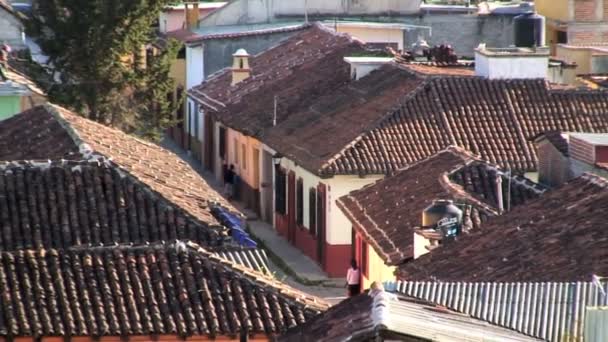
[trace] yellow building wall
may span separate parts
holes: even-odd
[[[547,19],[563,21],[567,21],[571,20],[570,15],[569,0],[535,0],[534,4],[537,12],[541,15],[545,16]]]
[[[184,59],[175,59],[172,64],[170,70],[170,77],[174,79],[176,84],[176,87],[181,86],[185,89],[186,83],[186,60]]]
[[[367,274],[362,276],[362,289],[368,289],[370,286],[373,281],[379,282],[394,281],[396,280],[395,272],[397,267],[391,266],[387,266],[384,261],[380,258],[376,252],[371,246],[367,245],[368,251],[368,257]]]
[[[557,45],[555,54],[557,58],[565,60],[569,62],[574,62],[578,65],[576,69],[576,74],[587,74],[591,72],[591,55],[592,51],[590,49],[580,48],[575,48]]]
[[[254,149],[260,150],[260,156],[262,151],[262,145],[257,139],[244,135],[239,132],[229,128],[227,130],[228,141],[226,147],[227,149],[226,154],[228,159],[227,163],[234,165],[237,174],[243,183],[245,182],[254,189],[259,189],[259,177],[260,173],[259,164],[259,158],[256,162],[254,159]],[[243,145],[246,148],[243,155]],[[256,171],[256,165],[259,170]]]

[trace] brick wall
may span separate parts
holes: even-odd
[[[608,0],[604,0],[603,3],[603,19],[604,21],[608,21]]]
[[[597,20],[596,18],[597,0],[575,0],[574,5],[575,6],[574,11],[575,17],[575,21],[593,21]]]
[[[608,32],[601,32],[597,30],[590,29],[583,31],[577,31],[569,32],[568,37],[568,44],[577,44],[579,45],[585,43],[597,43],[602,42],[603,38],[608,37]]]

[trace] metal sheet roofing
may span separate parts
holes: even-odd
[[[396,282],[384,284],[387,290],[431,302],[485,321],[518,331],[525,334],[549,341],[580,341],[584,336],[584,325],[587,307],[608,306],[608,297],[602,293],[608,293],[608,282],[602,281],[600,287],[591,282],[568,282],[564,283],[550,282],[541,283],[537,282],[516,283],[480,282]]]

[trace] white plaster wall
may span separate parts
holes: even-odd
[[[541,56],[537,57],[515,57],[489,57],[476,53],[475,58],[475,62],[476,74],[491,79],[522,79],[541,78],[546,79],[548,76],[548,57]]]
[[[202,83],[204,79],[204,74],[203,45],[198,45],[194,46],[186,46],[186,91]]]
[[[320,14],[329,15],[358,15],[362,14],[366,15],[388,13],[412,14],[418,12],[421,0],[240,0],[229,3],[220,10],[212,13],[201,21],[201,26],[228,25],[251,23],[260,23],[272,21],[278,16],[304,16],[305,7],[310,15]]]
[[[404,44],[404,33],[403,29],[397,28],[385,28],[363,27],[355,27],[337,24],[337,31],[343,33],[347,33],[367,43],[394,43],[398,44],[398,49],[403,50]]]
[[[286,158],[281,159],[281,166],[288,171],[294,171],[296,176],[296,181],[301,177],[303,182],[303,204],[304,216],[303,220],[304,226],[308,229],[310,224],[309,215],[309,189],[312,187],[316,188],[319,183],[325,183],[328,187],[327,196],[326,231],[326,235],[325,239],[328,244],[339,245],[351,244],[352,234],[352,224],[337,206],[336,201],[339,198],[353,191],[375,182],[384,177],[381,175],[376,175],[363,178],[356,176],[336,176],[332,178],[323,179]]]
[[[351,244],[352,236],[352,224],[337,205],[336,200],[343,196],[348,194],[353,191],[360,189],[365,186],[373,183],[383,178],[383,175],[372,175],[362,178],[355,176],[336,176],[325,181],[331,188],[329,192],[327,218],[328,216],[327,242],[331,244]]]
[[[275,15],[294,15],[303,14],[307,6],[309,14],[349,14],[353,15],[360,14],[375,14],[391,12],[405,14],[414,13],[418,11],[421,0],[292,0],[288,1],[274,0],[274,11]]]
[[[281,167],[285,168],[287,172],[294,171],[296,176],[296,183],[299,178],[302,178],[303,184],[303,207],[304,213],[303,222],[305,226],[308,230],[310,226],[310,222],[309,209],[310,208],[309,201],[309,191],[311,187],[317,188],[318,184],[321,182],[327,184],[327,180],[322,179],[314,174],[301,167],[297,166],[293,161],[283,158],[281,161]],[[327,232],[330,229],[329,224],[330,221],[329,216],[326,216],[327,220]]]

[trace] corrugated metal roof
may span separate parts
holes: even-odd
[[[452,282],[448,283],[436,282],[392,282],[384,285],[388,290],[416,298],[423,299],[495,324],[515,330],[548,341],[578,340],[584,338],[584,327],[586,308],[590,306],[608,306],[608,296],[603,295],[599,287],[590,282],[554,283],[472,283]],[[608,283],[604,281],[601,285],[608,294]]]
[[[238,249],[230,250],[228,249],[216,252],[215,255],[257,271],[261,272],[268,275],[273,275],[268,265],[268,258],[264,250],[256,248],[253,249]]]
[[[391,315],[387,317],[387,329],[404,335],[436,341],[482,341],[486,342],[495,341],[539,341],[535,338],[526,336],[518,332],[503,328],[466,315],[459,314],[431,306],[425,303],[419,303],[408,300],[387,300],[374,303],[374,311],[378,310],[378,306],[385,305]]]

